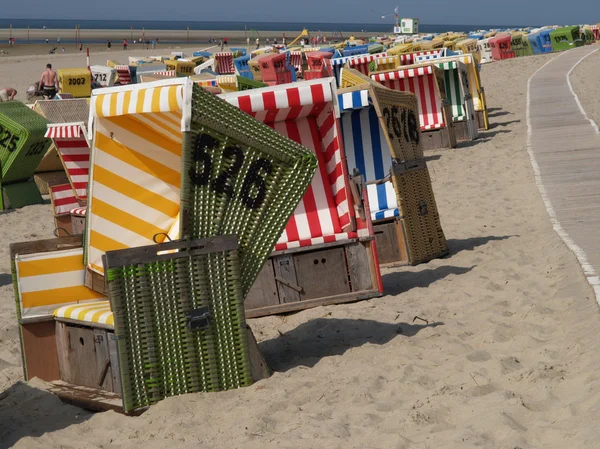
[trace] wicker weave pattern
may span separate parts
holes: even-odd
[[[392,170],[392,181],[397,193],[399,207],[408,243],[409,262],[414,265],[426,262],[432,259],[446,255],[448,251],[446,240],[441,225],[438,211],[434,196],[429,173],[424,161],[419,163],[405,164],[410,168],[402,173],[395,166]]]
[[[192,132],[184,134],[182,169],[182,235],[191,238],[203,238],[216,235],[237,234],[240,246],[239,251],[243,293],[247,293],[312,179],[317,165],[316,157],[309,150],[278,133],[223,101],[218,100],[201,88],[194,86],[192,105]],[[211,173],[206,173],[206,162],[210,158]]]
[[[245,319],[237,251],[231,247],[222,251],[201,251],[190,249],[219,242],[219,238],[187,242],[175,253],[159,256],[159,260],[143,263],[144,257],[129,259],[128,263],[120,265],[124,254],[139,253],[140,248],[108,252],[106,258],[109,293],[114,315],[115,334],[118,346],[124,410],[129,411],[153,404],[166,397],[188,393],[225,390],[251,385],[252,379],[245,328]],[[205,306],[210,312],[210,321],[207,327],[193,331],[186,326],[186,313]],[[150,253],[173,248],[175,242],[148,247]]]
[[[21,102],[13,101],[0,103],[0,178],[4,184],[16,181],[27,180],[32,177],[37,166],[46,153],[51,143],[45,136],[48,121],[43,117],[33,111]]]

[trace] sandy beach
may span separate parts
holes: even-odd
[[[474,142],[460,144],[457,149],[428,152],[428,162],[441,220],[452,253],[446,258],[418,266],[383,269],[385,297],[351,304],[317,308],[293,314],[249,320],[274,375],[246,389],[216,393],[187,395],[163,400],[138,418],[128,418],[113,412],[94,414],[62,403],[35,382],[23,383],[8,247],[9,243],[51,237],[53,225],[49,203],[0,214],[0,224],[4,237],[0,250],[0,448],[224,448],[264,449],[361,448],[437,449],[452,448],[514,449],[597,448],[600,432],[596,421],[600,399],[600,324],[597,305],[575,257],[554,232],[536,185],[526,148],[526,123],[527,79],[555,54],[520,58],[482,66],[482,77],[490,110],[491,129]],[[57,67],[81,66],[80,55],[5,57],[0,64],[0,81],[24,91],[50,60]],[[571,79],[589,113],[600,123],[600,91],[596,82],[600,59],[600,51],[578,66]],[[99,63],[122,52],[92,54]],[[416,315],[429,321],[414,321]]]

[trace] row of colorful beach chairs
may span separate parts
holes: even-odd
[[[347,69],[347,91],[337,89],[335,78],[327,78],[224,94],[222,101],[210,95],[190,78],[173,78],[94,91],[86,115],[72,116],[87,99],[38,102],[32,109],[15,101],[8,112],[0,104],[0,122],[29,146],[42,141],[37,151],[15,150],[31,168],[36,166],[52,142],[65,169],[67,183],[49,186],[60,235],[83,233],[83,237],[60,236],[57,240],[14,245],[12,253],[16,296],[27,378],[60,379],[68,384],[109,390],[122,396],[124,410],[130,411],[150,404],[163,397],[190,391],[209,391],[245,385],[253,379],[248,362],[248,337],[241,337],[244,318],[378,296],[383,293],[374,227],[384,225],[387,251],[392,247],[388,239],[395,239],[396,263],[419,263],[446,254],[447,248],[422,151],[416,96],[387,89],[357,72]],[[233,362],[221,361],[212,383],[188,385],[183,381],[152,395],[148,384],[135,383],[149,375],[135,365],[148,354],[143,341],[131,342],[143,326],[155,328],[160,316],[147,292],[160,290],[164,300],[175,301],[169,290],[178,260],[198,246],[211,246],[204,240],[235,233],[237,242],[224,244],[229,252],[221,265],[199,249],[200,265],[207,267],[199,281],[236,292],[217,320],[213,304],[207,306],[217,326],[235,326],[235,339],[241,346],[229,346],[231,360],[241,360],[240,368],[228,377],[223,373]],[[189,328],[202,321],[201,332],[206,332],[206,310],[196,304],[187,312]],[[180,345],[185,332],[156,335],[165,344]],[[348,93],[366,100],[341,110]],[[353,166],[349,168],[343,142],[351,140]],[[25,116],[19,130],[7,117]],[[111,260],[126,261],[128,267],[111,269]],[[233,276],[205,271],[214,266]],[[148,278],[137,274],[146,261]],[[21,175],[29,184],[32,172]],[[158,249],[153,242],[168,242]],[[35,118],[37,128],[27,124]]]

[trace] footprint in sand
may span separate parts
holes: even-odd
[[[476,351],[468,355],[467,354],[467,359],[472,362],[483,362],[487,361],[491,359],[491,355],[488,352],[484,351]]]

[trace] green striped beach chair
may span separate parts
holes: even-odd
[[[467,66],[461,62],[456,60],[452,61],[437,62],[436,65],[444,71],[445,88],[447,100],[450,104],[457,140],[473,140],[478,138],[478,129],[473,100],[470,92]]]

